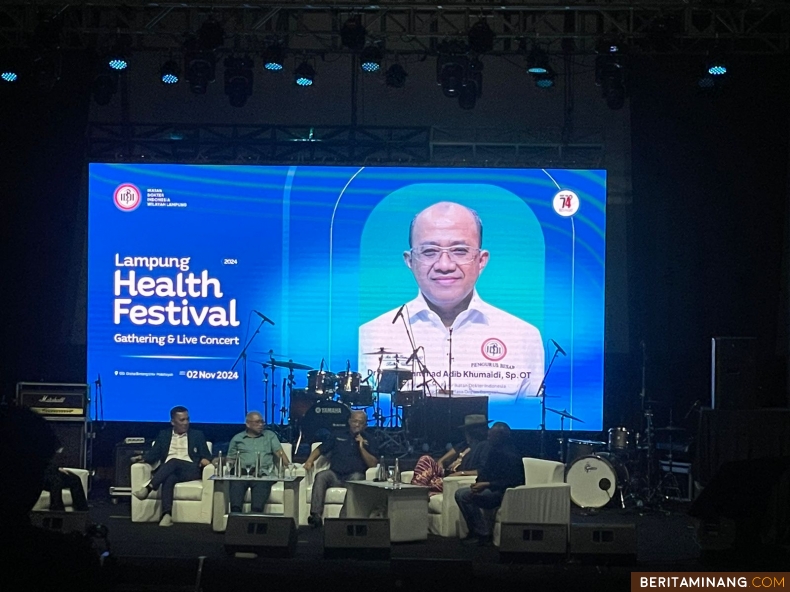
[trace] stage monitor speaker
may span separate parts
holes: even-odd
[[[570,553],[574,558],[583,562],[628,565],[635,565],[637,558],[637,534],[635,524],[615,524],[577,523],[571,525],[570,538]]]
[[[259,514],[245,514],[231,513],[228,517],[224,543],[227,553],[253,553],[261,556],[274,557],[291,557],[295,554],[297,542],[297,533],[294,520],[290,517],[270,516]]]
[[[30,520],[32,525],[36,527],[65,533],[76,532],[81,533],[85,533],[88,526],[88,512],[80,512],[50,511],[38,511],[30,512]]]
[[[403,408],[406,412],[405,419],[408,423],[409,433],[432,444],[436,444],[442,447],[448,443],[457,443],[463,436],[458,426],[463,425],[465,416],[475,414],[488,416],[488,396],[479,396],[469,397],[462,397],[431,397],[423,400],[418,404],[409,408]]]
[[[114,462],[113,487],[118,488],[131,487],[131,473],[132,457],[142,454],[151,447],[151,441],[148,440],[142,443],[128,444],[124,442],[120,442],[115,445]]]
[[[499,549],[501,561],[523,560],[562,556],[567,555],[568,537],[568,526],[564,524],[503,523],[500,526],[500,538]]]
[[[84,420],[70,420],[59,418],[53,419],[45,418],[56,436],[62,449],[58,453],[55,457],[55,461],[59,467],[86,468],[86,424]]]
[[[390,558],[390,526],[389,519],[377,518],[327,518],[324,522],[324,558],[345,558],[385,560]]]
[[[761,407],[757,400],[756,377],[756,366],[757,342],[756,338],[738,337],[716,337],[711,339],[711,407],[715,409],[751,409]]]

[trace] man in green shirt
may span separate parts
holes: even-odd
[[[250,411],[245,418],[246,429],[232,438],[228,452],[228,459],[235,459],[238,452],[242,469],[241,475],[254,474],[258,456],[260,452],[260,472],[258,476],[275,474],[275,462],[281,462],[286,467],[290,464],[276,435],[271,431],[264,431],[265,425],[261,414],[256,411]],[[243,509],[243,504],[247,489],[251,489],[251,511],[257,513],[262,513],[274,483],[273,481],[254,481],[231,481],[229,493],[230,497],[231,512],[240,513]]]

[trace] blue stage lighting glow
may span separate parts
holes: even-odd
[[[121,58],[114,58],[109,60],[108,64],[110,68],[114,70],[121,71],[127,69],[129,63],[125,59]]]
[[[727,73],[727,67],[722,64],[713,64],[708,69],[709,74],[715,76],[719,76],[723,75]]]
[[[0,76],[1,79],[6,82],[13,82],[17,81],[18,77],[17,73],[12,71],[4,71]]]
[[[279,71],[283,70],[283,64],[276,62],[268,62],[264,64],[264,68],[267,70],[272,71]]]
[[[166,84],[174,84],[178,83],[179,79],[178,76],[177,76],[173,74],[167,73],[162,75],[162,82]]]

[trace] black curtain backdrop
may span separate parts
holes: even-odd
[[[70,344],[69,322],[74,314],[81,253],[75,251],[75,239],[85,231],[84,209],[80,205],[85,167],[85,131],[88,119],[91,78],[88,55],[66,54],[61,80],[48,92],[29,84],[12,89],[5,87],[0,90],[0,145],[3,245],[3,343],[2,398],[13,396],[15,382],[20,380],[85,381],[84,346]]]
[[[644,339],[647,356],[647,397],[663,402],[657,426],[667,421],[670,407],[679,421],[697,398],[707,405],[710,401],[710,339],[715,336],[749,336],[758,338],[757,385],[766,401],[777,406],[786,405],[783,281],[782,269],[787,207],[789,80],[787,59],[748,56],[731,60],[728,82],[714,93],[701,93],[695,82],[700,71],[701,59],[673,56],[665,59],[641,58],[632,62],[632,96],[631,100],[633,200],[629,241],[632,365],[639,365],[639,341]],[[617,404],[616,396],[609,399],[610,410]]]

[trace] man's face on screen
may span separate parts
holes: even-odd
[[[171,418],[171,423],[176,434],[182,434],[187,432],[189,428],[190,422],[189,414],[186,412],[178,412]]]
[[[404,254],[405,262],[410,268],[423,295],[437,307],[450,310],[457,306],[472,292],[480,274],[487,264],[489,256],[488,251],[480,250],[480,239],[476,219],[468,209],[454,203],[441,203],[430,207],[419,214],[414,223],[411,239],[412,249]],[[463,256],[464,250],[468,251],[467,256]],[[420,256],[424,253],[430,256]]]

